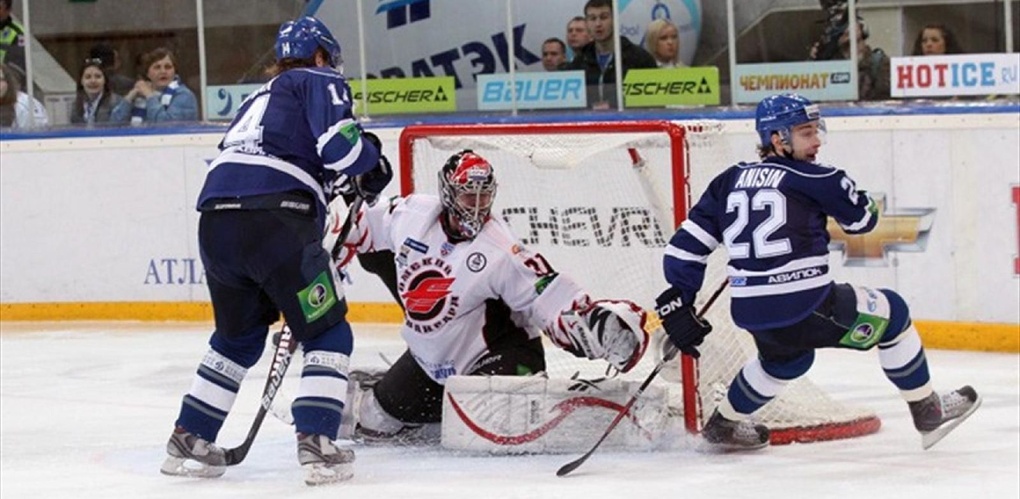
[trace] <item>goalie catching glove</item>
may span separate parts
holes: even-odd
[[[700,353],[695,347],[701,344],[708,333],[712,331],[712,326],[706,321],[696,316],[693,306],[689,304],[684,304],[680,291],[671,287],[657,297],[656,302],[656,311],[662,321],[662,325],[673,344],[682,352],[695,358],[700,357]],[[664,357],[670,355],[664,353]]]
[[[620,371],[625,373],[635,366],[644,353],[648,343],[648,335],[644,328],[645,318],[643,309],[630,301],[620,300],[597,300],[565,312],[559,317],[557,325],[549,333],[553,340],[565,349],[576,355],[594,359],[604,359]]]

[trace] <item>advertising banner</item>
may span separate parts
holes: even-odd
[[[227,121],[232,120],[241,104],[247,96],[259,89],[263,84],[237,84],[233,85],[222,85],[208,86],[206,90],[204,102],[206,109],[206,114],[207,119],[216,121],[223,120]]]
[[[1020,95],[1020,53],[994,53],[914,57],[896,57],[891,59],[891,97],[918,97],[972,95]]]
[[[690,67],[688,68],[651,69],[633,69],[627,72],[623,86],[624,100],[626,107],[663,107],[673,105],[720,105],[719,71],[717,67]]]
[[[365,80],[350,80],[349,84],[354,94],[355,108],[356,114],[389,114],[451,112],[456,111],[455,84],[453,77],[424,77],[420,78],[406,78],[372,79],[367,80],[368,93],[366,102],[368,109],[358,109],[364,90]]]
[[[585,86],[584,71],[577,70],[542,73],[515,73],[513,83],[509,74],[479,75],[477,79],[478,91],[478,110],[512,110],[514,92],[516,96],[518,109],[547,109],[586,108],[587,100]]]
[[[733,99],[735,103],[755,103],[772,94],[792,92],[800,94],[814,101],[849,100],[857,100],[857,85],[853,78],[851,61],[825,61],[781,63],[736,64],[733,80]]]

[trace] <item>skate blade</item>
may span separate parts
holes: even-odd
[[[979,394],[977,398],[969,410],[960,416],[948,422],[942,426],[928,433],[922,433],[922,446],[925,450],[929,449],[940,441],[978,409],[982,402],[982,398]]]
[[[694,448],[696,452],[707,454],[726,454],[746,452],[753,452],[762,450],[770,445],[768,442],[753,446],[745,446],[732,444],[712,443],[701,438]]]
[[[225,474],[226,466],[211,466],[191,459],[168,456],[159,470],[163,475],[202,478],[215,478]]]
[[[319,463],[314,464],[301,465],[305,470],[305,483],[310,486],[316,486],[337,483],[349,480],[353,477],[354,473],[353,468],[353,463],[349,463],[329,465]]]

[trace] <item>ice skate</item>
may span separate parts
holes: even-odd
[[[173,432],[167,444],[167,450],[168,456],[159,471],[166,475],[208,478],[220,477],[225,471],[226,467],[224,451],[214,444],[192,434],[181,427],[176,427]]]
[[[346,481],[353,477],[353,465],[356,456],[351,449],[337,447],[326,435],[307,435],[298,433],[298,460],[306,472],[305,483],[310,486],[321,485]]]
[[[734,421],[724,418],[717,409],[706,424],[702,431],[703,438],[717,450],[733,451],[746,450],[756,450],[766,447],[769,443],[769,430],[763,425],[753,423],[749,421]]]
[[[934,392],[923,400],[909,403],[910,410],[916,429],[921,433],[923,449],[929,449],[942,439],[957,426],[969,417],[981,405],[981,399],[974,389],[968,385],[941,396]]]

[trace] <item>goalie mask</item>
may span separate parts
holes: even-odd
[[[497,186],[493,169],[489,162],[472,151],[466,149],[448,158],[439,174],[440,198],[456,236],[472,240],[481,230],[490,214]]]

